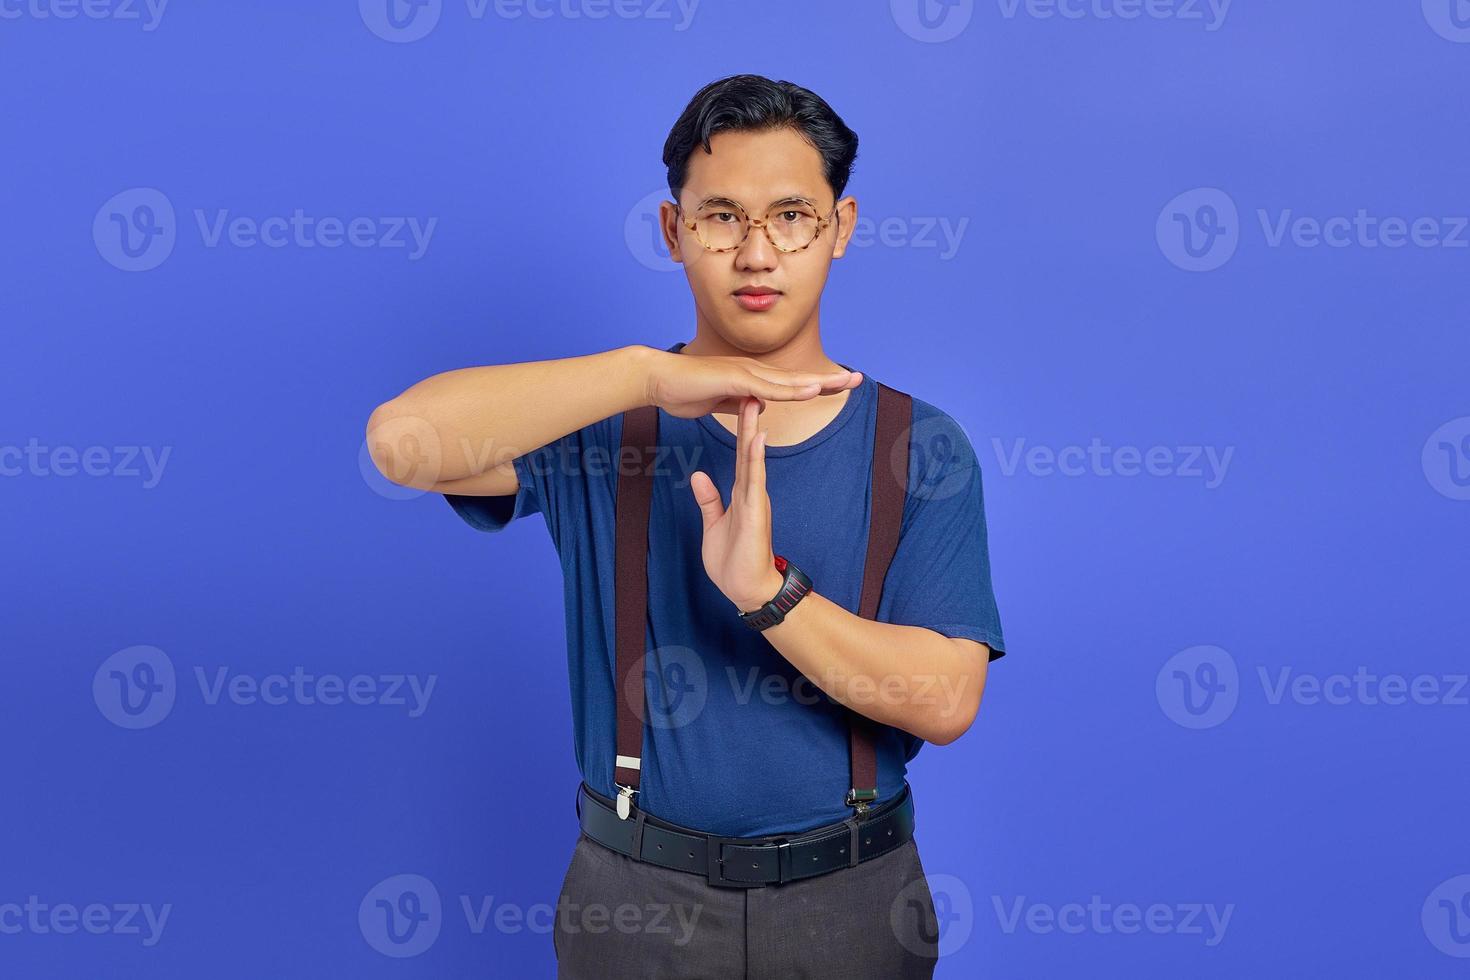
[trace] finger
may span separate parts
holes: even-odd
[[[748,476],[748,461],[750,445],[755,436],[756,424],[755,401],[748,398],[743,400],[737,419],[737,438],[735,476],[731,494],[732,507],[743,495]]]
[[[708,475],[701,471],[696,471],[691,476],[690,485],[701,513],[703,529],[706,533],[724,514],[724,509],[719,492]]]
[[[756,507],[761,506],[766,491],[765,448],[768,430],[760,430],[755,439],[752,440],[751,454],[748,463],[748,474],[746,492],[746,499],[749,504]]]
[[[829,372],[802,372],[782,370],[761,365],[748,370],[767,381],[788,386],[802,388],[815,384],[819,386],[819,393],[826,394],[840,392],[861,383],[862,373],[845,369]]]
[[[725,414],[739,416],[744,400],[749,397],[754,397],[757,404],[757,413],[765,411],[766,404],[764,400],[754,396],[742,395],[724,399],[713,408],[712,412],[716,414]]]
[[[773,401],[785,401],[804,400],[813,397],[822,392],[822,383],[818,381],[796,385],[772,381],[751,373],[738,381],[736,394],[755,397]]]

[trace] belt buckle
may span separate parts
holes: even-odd
[[[749,847],[760,846],[745,838],[708,835],[706,839],[706,876],[708,884],[715,887],[738,888],[763,887],[770,883],[765,881],[744,881],[726,878],[723,873],[724,858],[723,845],[730,844]],[[778,870],[784,869],[789,863],[788,843],[782,839],[778,845]],[[777,879],[784,880],[784,875]]]

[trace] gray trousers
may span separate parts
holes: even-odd
[[[914,839],[870,861],[811,878],[751,889],[713,887],[703,877],[637,861],[579,834],[558,898],[553,942],[561,980],[748,980],[813,978],[930,980],[938,959],[938,922]]]

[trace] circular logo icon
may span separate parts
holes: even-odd
[[[175,670],[169,657],[159,647],[139,645],[118,651],[107,658],[95,672],[92,685],[94,701],[104,717],[121,728],[142,729],[152,727],[165,719],[171,711],[176,697]]]
[[[630,253],[640,265],[654,271],[665,272],[677,270],[680,266],[671,256],[663,237],[660,224],[660,204],[667,199],[667,190],[654,190],[642,198],[630,209],[625,220],[625,243]]]
[[[1422,0],[1422,7],[1424,15],[1431,28],[1444,39],[1459,43],[1470,43],[1470,0]]]
[[[897,26],[909,37],[924,43],[938,43],[953,39],[965,30],[972,18],[974,5],[973,0],[890,0],[890,12]]]
[[[901,889],[890,906],[890,925],[901,944],[912,953],[926,957],[932,956],[936,945],[940,958],[953,953],[967,943],[974,928],[974,906],[970,891],[962,879],[947,873],[916,878]],[[931,906],[933,910],[932,922],[928,912]]]
[[[375,493],[392,500],[412,499],[427,493],[425,489],[400,483],[394,480],[436,482],[443,461],[437,430],[424,419],[414,416],[401,416],[377,425],[365,438],[359,449],[359,468],[364,481]],[[394,479],[390,479],[379,468],[372,455],[375,449],[386,458]]]
[[[405,958],[419,955],[428,949],[438,937],[442,922],[441,900],[437,889],[427,878],[414,874],[399,874],[380,881],[363,898],[359,908],[359,924],[362,934],[369,945],[383,955],[396,958]]]
[[[1470,958],[1470,874],[1450,878],[1435,888],[1426,899],[1421,910],[1422,925],[1428,939],[1435,948],[1449,956],[1460,958]]]
[[[1215,188],[1198,188],[1176,196],[1161,211],[1156,224],[1156,238],[1163,255],[1178,268],[1194,272],[1207,272],[1221,267],[1234,256],[1240,241],[1240,228],[1237,208],[1231,197],[1223,191]]]
[[[359,0],[359,10],[364,23],[372,33],[389,42],[404,43],[415,41],[425,37],[438,23],[442,10],[442,0]]]
[[[1422,451],[1422,467],[1428,481],[1435,490],[1447,498],[1458,500],[1470,500],[1470,416],[1450,420],[1438,428],[1427,440]]]
[[[1205,729],[1220,725],[1230,717],[1238,703],[1240,687],[1237,667],[1233,658],[1228,652],[1218,646],[1200,645],[1176,653],[1161,668],[1156,679],[1156,695],[1160,706],[1166,716],[1184,728]]]
[[[176,220],[172,204],[161,191],[151,188],[134,188],[118,193],[103,204],[94,217],[93,230],[94,243],[101,257],[116,268],[129,272],[147,271],[157,267],[169,257],[176,242]]]
[[[690,646],[666,645],[652,649],[637,663],[621,690],[626,691],[641,677],[644,681],[644,710],[640,719],[653,728],[671,730],[688,725],[700,716],[708,700],[708,676],[701,657]]]
[[[891,450],[890,466],[893,479],[897,480],[904,453],[908,456],[907,486],[914,497],[926,500],[941,500],[966,492],[979,476],[978,462],[967,434],[959,423],[946,414],[928,415],[911,426],[905,438],[901,436]]]

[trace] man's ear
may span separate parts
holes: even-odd
[[[857,205],[856,198],[848,195],[837,202],[833,226],[836,230],[836,239],[832,258],[840,258],[845,252],[848,243],[853,233],[857,216]]]
[[[659,222],[662,235],[672,261],[682,264],[683,260],[680,253],[678,233],[679,221],[678,213],[674,204],[668,201],[660,202]]]

